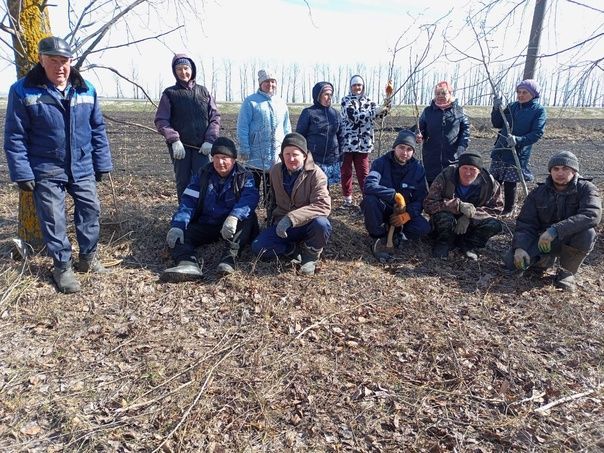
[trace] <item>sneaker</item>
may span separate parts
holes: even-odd
[[[169,268],[163,271],[159,279],[163,282],[175,282],[192,281],[201,279],[203,275],[200,266],[196,262],[188,261],[180,261],[175,267]]]
[[[340,209],[344,209],[349,210],[347,209],[352,209],[356,208],[356,206],[353,201],[352,198],[344,198],[343,204],[340,207]]]
[[[222,274],[227,275],[231,274],[235,272],[235,261],[233,257],[231,256],[225,256],[224,259],[223,257],[217,267],[217,271]]]
[[[449,252],[451,248],[448,243],[438,242],[433,246],[432,252],[432,256],[435,258],[440,258],[446,260],[448,257]]]
[[[381,263],[386,263],[392,260],[393,258],[391,253],[391,249],[386,246],[387,242],[387,238],[380,238],[376,239],[371,248],[372,253],[377,260]]]
[[[53,279],[59,291],[63,293],[69,294],[79,292],[81,288],[80,284],[73,270],[71,262],[70,262],[64,267],[55,267],[52,272]]]
[[[103,266],[101,262],[98,258],[96,253],[86,256],[80,256],[79,260],[75,266],[77,271],[83,273],[107,273],[108,269]]]
[[[570,272],[563,269],[559,269],[554,281],[554,285],[559,288],[563,289],[565,291],[570,292],[574,292],[576,289],[576,283],[575,279],[574,274]]]

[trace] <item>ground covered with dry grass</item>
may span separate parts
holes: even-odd
[[[514,221],[507,221],[508,231],[494,239],[477,263],[455,254],[447,261],[432,259],[427,241],[405,246],[394,263],[381,265],[372,257],[360,215],[340,208],[339,188],[334,187],[333,236],[315,278],[304,278],[287,264],[256,262],[246,250],[235,274],[221,279],[214,271],[221,251],[217,245],[200,250],[206,274],[202,283],[160,284],[159,272],[171,264],[164,242],[169,220],[176,204],[170,164],[161,139],[145,130],[122,124],[108,123],[115,164],[112,184],[105,180],[99,187],[103,207],[100,255],[111,268],[110,274],[82,277],[83,291],[75,295],[59,295],[52,284],[49,259],[40,254],[24,262],[9,259],[17,225],[17,190],[9,182],[4,159],[0,176],[0,451],[356,451],[596,451],[604,447],[604,243],[601,238],[583,268],[577,293],[570,295],[552,288],[553,272],[543,278],[505,274],[498,257],[509,244]],[[597,186],[604,188],[603,160],[604,130],[601,120],[571,122],[555,118],[534,155],[536,174],[542,179],[550,153],[563,147],[579,154],[586,175],[594,176]],[[473,146],[487,159],[494,134],[483,120],[475,119]],[[389,117],[381,137],[386,148],[401,125],[411,125],[412,119]],[[152,125],[152,113],[116,112],[119,119]],[[234,138],[235,116],[223,116],[224,134]]]

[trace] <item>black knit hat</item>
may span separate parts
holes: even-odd
[[[227,137],[218,137],[212,146],[211,151],[211,156],[218,154],[226,155],[232,158],[237,159],[238,153],[235,143]]]
[[[480,169],[484,168],[483,167],[483,163],[481,155],[477,152],[469,151],[470,152],[465,152],[460,155],[458,159],[458,166],[460,167],[464,165],[469,165],[474,166]]]
[[[416,148],[416,135],[412,131],[407,129],[402,129],[398,134],[392,146],[393,150],[398,144],[404,144],[410,146],[415,152]]]
[[[572,153],[568,151],[561,151],[550,158],[548,165],[548,172],[550,172],[553,166],[566,166],[578,172],[579,172],[579,163],[577,157]]]
[[[285,136],[281,145],[281,153],[283,153],[284,148],[287,146],[294,146],[298,148],[306,155],[308,154],[307,142],[304,136],[296,132],[292,132]]]

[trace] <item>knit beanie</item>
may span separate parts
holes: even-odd
[[[483,167],[483,163],[481,155],[477,152],[469,151],[470,152],[465,152],[460,155],[458,159],[458,166],[460,167],[464,165],[469,165],[474,166],[480,169],[484,168]]]
[[[236,159],[238,155],[238,152],[235,143],[230,139],[226,137],[218,137],[212,146],[211,151],[211,156],[218,154],[224,155]]]
[[[284,148],[287,146],[294,146],[298,148],[306,155],[308,154],[307,142],[304,136],[296,132],[292,132],[285,136],[281,145],[281,153],[283,153]]]
[[[192,62],[189,58],[185,57],[181,57],[181,58],[176,59],[173,64],[173,67],[175,67],[179,65],[186,65],[190,67],[192,67]]]
[[[551,172],[552,167],[557,166],[566,166],[578,172],[579,172],[579,163],[577,157],[572,153],[568,151],[561,151],[550,158],[548,165],[548,172]]]
[[[528,91],[533,97],[534,98],[539,98],[540,94],[540,88],[536,81],[533,79],[526,79],[519,83],[516,88],[519,89],[524,89]]]
[[[277,80],[274,73],[270,70],[268,70],[262,69],[258,71],[258,79],[259,85],[268,80]]]
[[[392,149],[396,148],[396,146],[400,144],[404,144],[410,146],[415,152],[416,148],[416,138],[415,134],[411,131],[407,129],[402,129],[398,134],[392,146]]]

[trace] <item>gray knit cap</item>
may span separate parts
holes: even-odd
[[[577,157],[572,153],[568,151],[561,151],[550,158],[548,165],[548,172],[550,172],[553,166],[566,166],[572,169],[579,173],[579,163]]]

